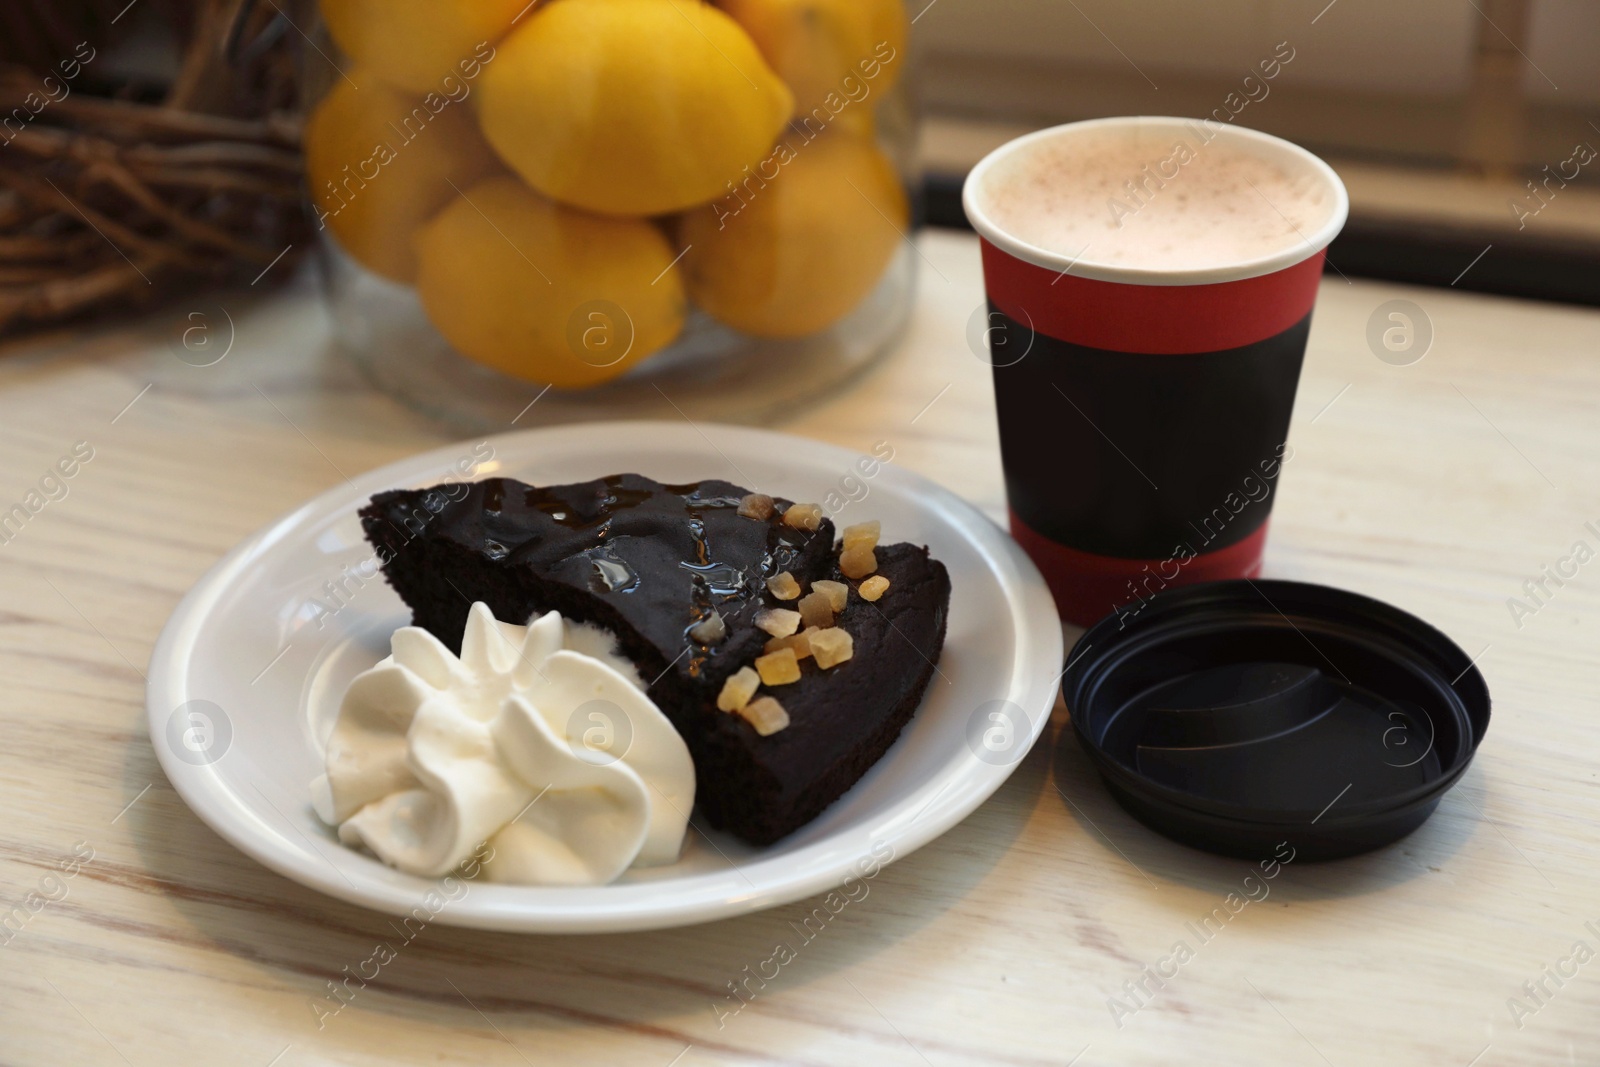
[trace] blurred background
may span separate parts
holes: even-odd
[[[1215,117],[1296,140],[1331,160],[1352,192],[1352,221],[1329,255],[1343,273],[1600,305],[1600,5],[1592,0],[1066,0],[909,0],[911,92],[880,109],[879,134],[907,184],[919,223],[964,227],[958,192],[967,169],[993,147],[1026,130],[1077,119],[1136,113]],[[13,0],[0,6],[0,335],[154,305],[197,286],[270,284],[295,276],[296,262],[317,245],[308,222],[300,144],[304,113],[342,73],[343,56],[322,30],[315,0]]]
[[[930,217],[959,225],[958,187],[963,173],[987,151],[1026,129],[1104,115],[1148,113],[1203,117],[1224,108],[1231,121],[1299,142],[1333,162],[1352,193],[1352,222],[1329,255],[1347,273],[1448,285],[1488,243],[1496,248],[1460,282],[1461,287],[1591,303],[1600,301],[1600,159],[1580,163],[1600,148],[1600,5],[1582,0],[1220,0],[1203,4],[1177,0],[937,0],[913,13],[925,116],[922,155],[930,177]],[[1265,83],[1258,65],[1281,49],[1294,57]]]

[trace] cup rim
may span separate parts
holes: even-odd
[[[962,204],[969,222],[982,238],[1013,257],[1042,268],[1094,280],[1140,285],[1165,286],[1216,284],[1258,277],[1292,267],[1325,250],[1342,229],[1348,217],[1349,203],[1346,187],[1332,167],[1315,154],[1290,141],[1249,128],[1218,124],[1213,120],[1163,116],[1116,116],[1055,125],[1012,139],[989,153],[970,171],[963,185]],[[1192,125],[1210,122],[1208,129],[1220,136],[1265,146],[1278,153],[1294,159],[1311,172],[1320,176],[1334,196],[1334,206],[1327,219],[1298,244],[1266,256],[1208,267],[1176,269],[1123,266],[1066,256],[1024,241],[998,226],[981,207],[979,190],[987,174],[1002,161],[1028,145],[1073,131],[1106,126],[1173,127],[1188,130]]]

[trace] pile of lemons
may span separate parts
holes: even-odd
[[[909,209],[896,169],[876,142],[872,112],[907,64],[903,0],[418,0],[320,0],[325,25],[350,62],[308,120],[305,137],[308,178],[317,217],[351,256],[375,273],[414,287],[438,330],[463,354],[512,376],[569,389],[616,377],[678,336],[692,302],[727,325],[757,337],[798,337],[827,328],[857,307],[882,276],[906,227]]]

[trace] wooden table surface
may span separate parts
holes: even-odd
[[[159,771],[145,728],[143,672],[163,622],[190,584],[235,541],[341,477],[444,442],[450,436],[372,392],[325,347],[325,322],[308,283],[268,298],[224,298],[239,330],[234,351],[214,368],[188,367],[171,354],[187,308],[135,325],[10,345],[0,362],[0,509],[10,509],[77,447],[80,462],[0,554],[0,1065],[596,1064],[689,1067],[701,1064],[1175,1064],[1600,1064],[1600,742],[1600,561],[1562,564],[1578,541],[1600,550],[1600,312],[1328,277],[1318,305],[1268,557],[1269,575],[1330,583],[1384,598],[1435,623],[1478,658],[1495,698],[1494,722],[1471,770],[1422,830],[1386,851],[1334,864],[1290,864],[1204,944],[1189,929],[1244,887],[1255,865],[1189,851],[1144,829],[1113,802],[1073,744],[1060,746],[1065,713],[994,798],[946,836],[895,863],[736,1016],[718,1018],[729,984],[768,956],[815,900],[704,927],[617,936],[525,938],[431,926],[321,1030],[311,1003],[391,932],[386,917],[326,898],[268,872],[226,845],[185,808]],[[897,462],[933,477],[999,517],[1003,504],[988,369],[966,349],[965,323],[982,298],[977,251],[970,236],[927,233],[918,313],[902,347],[848,393],[797,416],[786,429],[857,448],[892,439]],[[1369,317],[1390,299],[1413,300],[1433,324],[1432,351],[1411,367],[1380,362],[1366,342]],[[1142,976],[1183,940],[1194,954],[1161,989]],[[1579,569],[1558,586],[1542,568]]]

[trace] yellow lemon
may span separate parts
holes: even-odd
[[[493,152],[483,140],[466,105],[435,96],[429,106],[368,78],[360,90],[340,80],[314,110],[305,127],[304,144],[307,176],[319,226],[330,229],[346,251],[370,270],[400,282],[410,282],[416,272],[416,258],[410,241],[414,231],[462,189],[501,168]]]
[[[869,124],[863,116],[874,108],[877,96],[896,83],[906,63],[907,20],[902,0],[720,0],[720,6],[745,28],[774,69],[796,94],[796,118],[802,121],[809,117],[820,123],[836,118],[859,130]]]
[[[892,163],[873,142],[837,131],[806,143],[799,135],[786,142],[726,199],[684,215],[679,233],[689,250],[682,261],[690,297],[718,320],[746,333],[766,337],[798,337],[829,327],[858,306],[882,276],[908,223],[908,200]]]
[[[646,215],[678,211],[723,195],[744,167],[764,158],[792,112],[793,97],[737,24],[724,13],[697,0],[556,0],[529,16],[501,43],[497,60],[485,68],[476,99],[483,132],[502,157],[535,189],[557,200],[605,214]]]
[[[682,328],[686,310],[681,278],[671,267],[676,254],[659,228],[645,220],[602,217],[562,207],[542,197],[508,176],[474,185],[417,234],[419,296],[434,326],[464,355],[510,375],[563,388],[581,388],[612,379],[673,340]]]
[[[528,0],[320,0],[322,18],[336,44],[362,68],[391,85],[419,94],[449,89],[441,84],[448,75],[469,80],[479,75],[481,65],[494,57],[494,44],[529,5]]]

